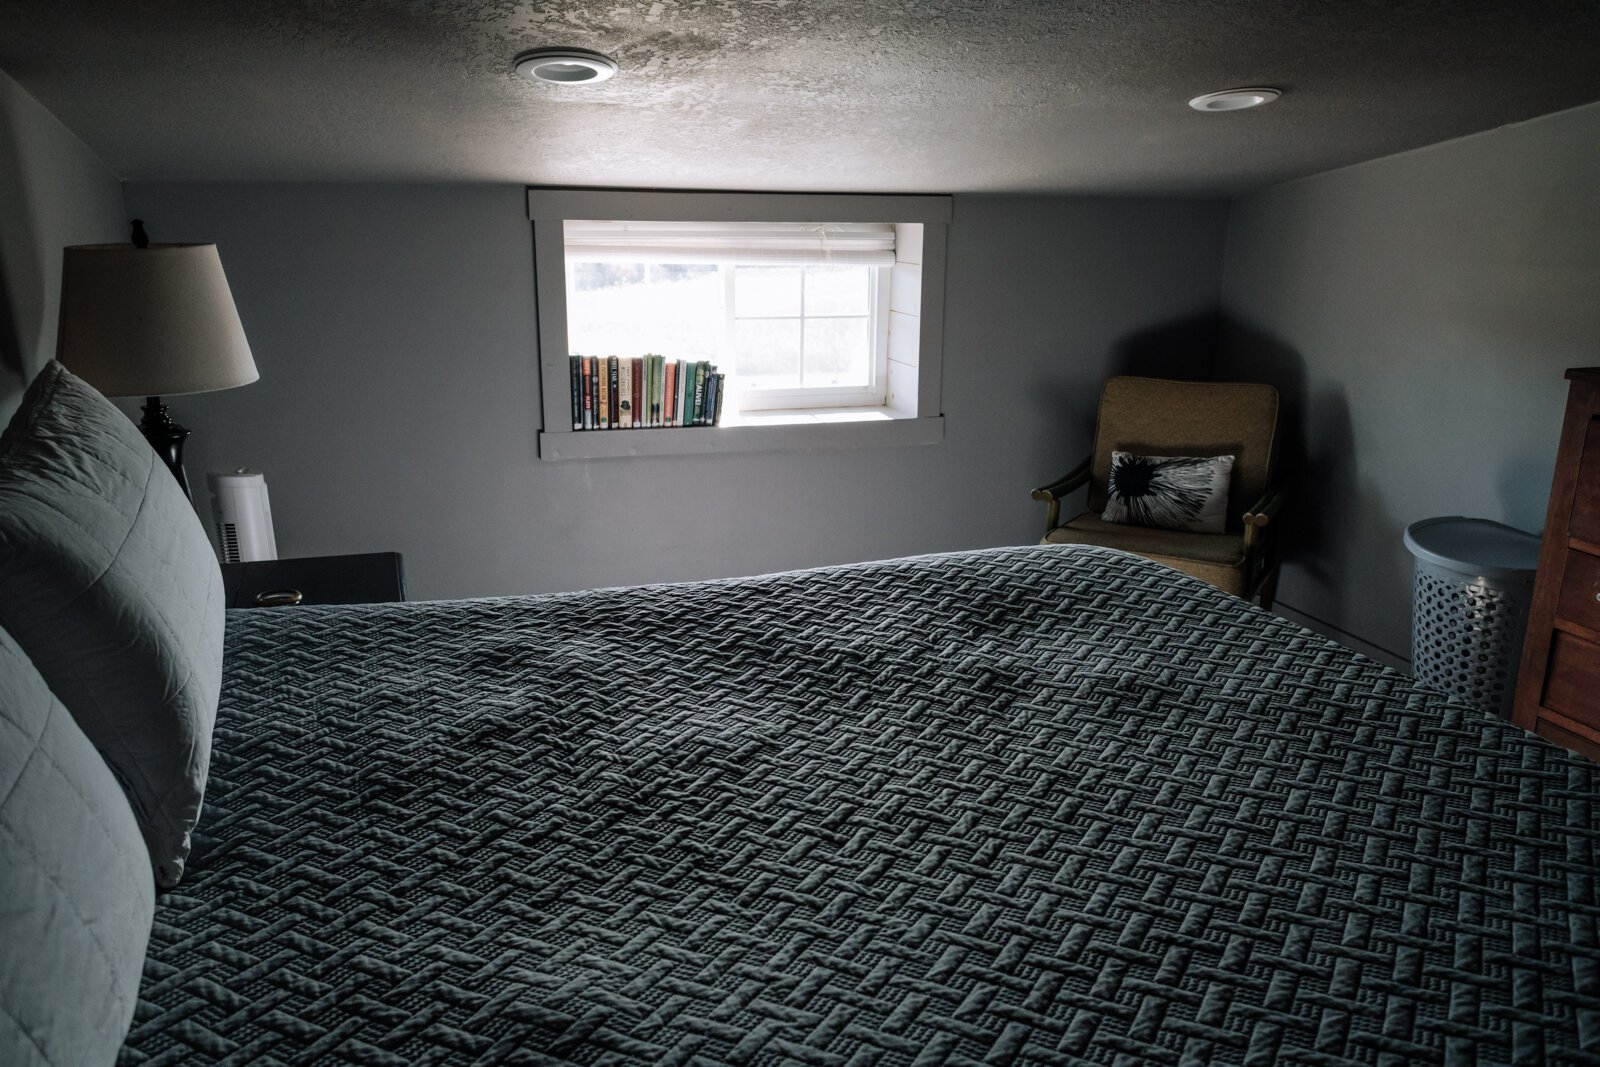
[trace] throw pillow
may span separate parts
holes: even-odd
[[[153,914],[154,893],[147,852],[127,800],[102,759],[11,637],[0,629],[0,840],[4,841],[0,877],[0,1064],[112,1064],[133,1016]]]
[[[1105,521],[1189,532],[1221,533],[1225,530],[1229,481],[1235,456],[1190,457],[1146,456],[1114,450],[1109,474],[1107,503],[1102,516]]]
[[[126,415],[54,360],[34,380],[0,442],[0,626],[9,630],[122,784],[147,844],[157,884],[170,888],[180,879],[202,803],[220,684],[225,601],[220,569],[201,522],[174,477]]]

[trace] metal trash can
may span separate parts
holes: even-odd
[[[1405,530],[1404,543],[1415,558],[1412,670],[1416,680],[1508,717],[1512,712],[1521,652],[1540,547],[1540,538],[1493,521],[1455,516],[1432,518],[1413,523]]]

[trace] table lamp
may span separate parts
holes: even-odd
[[[64,251],[57,360],[107,397],[146,396],[139,427],[192,500],[182,461],[183,448],[190,431],[174,422],[160,397],[226,389],[254,382],[259,376],[214,244],[150,244],[140,220],[133,220],[133,244],[67,246]]]

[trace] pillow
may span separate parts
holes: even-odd
[[[154,893],[147,852],[127,799],[96,751],[11,637],[0,630],[0,855],[0,953],[0,1063],[73,1065],[114,1062],[134,1012],[144,956],[153,920]]]
[[[99,752],[125,791],[147,844],[157,884],[167,888],[179,882],[201,806],[220,682],[225,601],[219,567],[198,517],[167,467],[124,414],[54,360],[33,381],[0,443],[0,618]]]
[[[1234,461],[1234,456],[1188,457],[1144,456],[1113,450],[1108,485],[1107,503],[1101,518],[1106,521],[1190,532],[1221,533],[1225,530],[1229,481]]]

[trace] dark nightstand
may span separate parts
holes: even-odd
[[[405,601],[403,561],[400,553],[378,553],[297,558],[221,564],[228,608],[397,602]]]

